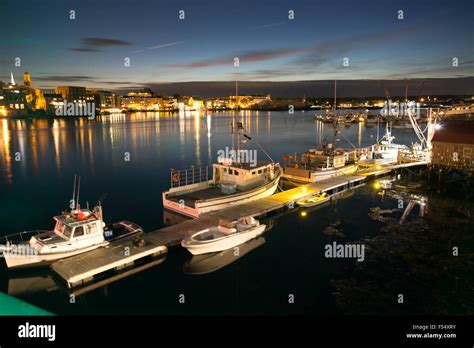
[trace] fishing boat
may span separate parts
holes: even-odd
[[[277,189],[281,174],[279,163],[258,161],[250,163],[242,159],[241,154],[245,154],[239,145],[236,151],[233,146],[228,156],[219,156],[218,163],[214,163],[211,167],[195,167],[185,170],[171,170],[171,188],[162,194],[164,208],[168,209],[193,218],[200,216],[201,214],[223,209],[239,204],[246,203],[272,195]],[[238,122],[236,127],[237,143],[241,144],[240,133],[247,139],[252,139],[244,133],[242,124]]]
[[[385,134],[380,141],[375,144],[371,146],[369,153],[368,160],[377,164],[390,164],[398,162],[399,152],[402,151],[406,151],[410,149],[405,145],[397,144],[392,141],[396,138],[391,135],[390,122],[386,122],[386,130]]]
[[[218,226],[208,228],[198,232],[184,239],[181,243],[181,245],[194,255],[218,252],[229,249],[246,242],[260,235],[264,232],[266,225],[260,223],[252,217],[246,217],[230,223],[220,221]]]
[[[299,157],[298,154],[286,155],[283,157],[284,161],[282,177],[288,180],[300,183],[307,183],[316,182],[342,175],[352,174],[357,170],[356,159],[356,151],[347,151],[341,148],[336,148],[334,144],[336,143],[336,136],[339,134],[341,126],[341,117],[337,115],[335,108],[336,104],[336,82],[335,85],[335,96],[333,118],[333,127],[334,131],[332,143],[325,142],[317,147],[304,152]]]
[[[310,198],[297,201],[297,204],[303,207],[313,207],[324,203],[329,201],[331,197],[326,193],[321,193]]]
[[[53,231],[28,231],[2,237],[0,251],[8,269],[48,265],[57,260],[81,254],[107,245],[113,240],[134,234],[144,232],[139,226],[131,222],[123,221],[108,226],[103,222],[101,201],[91,210],[81,208],[79,204],[79,194],[80,180],[79,178],[77,197],[73,194],[73,202],[78,202],[71,211],[53,217],[56,223]],[[73,190],[76,191],[76,179]]]

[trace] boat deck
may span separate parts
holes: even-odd
[[[184,204],[188,206],[194,207],[194,202],[200,200],[204,200],[227,196],[228,195],[222,192],[221,188],[217,187],[210,187],[205,189],[187,193],[172,196],[168,196],[168,199],[177,203],[181,200],[184,200]],[[240,191],[235,191],[238,192]]]

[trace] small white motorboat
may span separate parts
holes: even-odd
[[[218,252],[232,248],[248,241],[260,235],[264,232],[266,225],[260,223],[252,217],[244,217],[235,222],[227,223],[220,222],[218,226],[209,228],[198,232],[184,239],[181,243],[181,245],[194,255],[198,255],[208,253]]]
[[[311,207],[319,205],[329,201],[331,197],[326,193],[321,193],[317,195],[310,198],[297,201],[297,204],[303,207]]]

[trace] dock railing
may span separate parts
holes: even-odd
[[[170,179],[171,183],[171,188],[179,187],[194,184],[208,181],[212,176],[212,168],[211,164],[206,166],[197,166],[199,167],[192,166],[187,169],[179,170],[171,169]]]

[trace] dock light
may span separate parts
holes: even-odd
[[[303,217],[306,217],[307,216],[307,212],[305,211],[303,211],[299,214]]]
[[[436,129],[434,130],[438,130],[442,128],[442,127],[440,124],[436,124],[434,128]]]
[[[379,189],[383,186],[379,183],[381,182],[376,181],[374,184],[374,188],[377,189]]]

